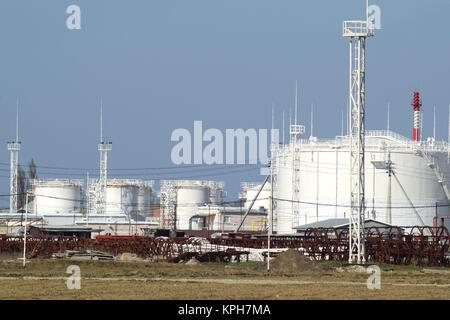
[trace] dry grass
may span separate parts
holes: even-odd
[[[27,268],[23,269],[20,261],[4,261],[0,262],[0,299],[202,299],[318,299],[450,299],[450,274],[446,272],[424,272],[419,268],[397,268],[393,271],[382,271],[381,290],[368,290],[365,284],[369,274],[344,272],[326,271],[305,272],[294,274],[276,275],[255,270],[256,263],[230,264],[203,264],[192,266],[181,264],[172,264],[141,262],[95,261],[45,260],[33,260],[27,264]],[[68,290],[66,286],[66,267],[73,264],[79,265],[81,272],[81,290]],[[43,279],[24,278],[22,277],[43,277]]]

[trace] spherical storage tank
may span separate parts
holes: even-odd
[[[32,188],[34,196],[34,210],[36,214],[41,215],[48,214],[71,213],[81,213],[82,203],[83,203],[82,196],[82,184],[81,180],[60,180],[56,179],[54,180],[36,180],[32,182]]]
[[[190,219],[197,214],[197,207],[204,204],[209,202],[209,191],[208,186],[196,181],[185,181],[178,184],[176,188],[177,188],[177,205],[176,209],[177,221],[177,229],[182,230],[186,230],[191,228],[190,223]]]

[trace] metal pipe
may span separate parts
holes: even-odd
[[[234,232],[238,232],[245,220],[257,198],[271,175],[270,173],[269,175],[267,175],[265,179],[254,198],[246,212],[241,222],[238,227],[234,230]]]
[[[397,176],[393,170],[392,169],[392,174],[400,187],[401,190],[407,199],[411,207],[416,215],[418,219],[422,225],[422,226],[426,226],[425,225],[422,219],[407,194],[400,182]]]

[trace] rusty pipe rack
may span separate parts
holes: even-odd
[[[176,238],[133,236],[98,236],[94,239],[87,239],[71,237],[27,237],[27,258],[49,258],[53,253],[62,252],[66,250],[93,250],[106,252],[115,255],[127,252],[135,254],[140,257],[154,261],[177,262],[194,257],[200,261],[230,261],[234,259],[240,261],[242,256],[247,257],[251,249],[267,249],[267,237],[252,235],[245,236],[236,234],[229,236],[225,235],[219,238]],[[439,227],[429,227],[415,226],[406,228],[394,227],[370,227],[365,229],[366,249],[366,261],[407,265],[412,264],[423,266],[442,266],[449,265],[449,230],[443,226]],[[275,236],[271,237],[270,247],[281,249],[291,248],[301,250],[313,260],[323,260],[348,261],[348,229],[342,228],[309,228],[302,235]],[[14,237],[0,236],[0,256],[19,256],[23,249],[23,237]],[[405,233],[404,229],[410,230]]]

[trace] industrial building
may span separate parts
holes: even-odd
[[[244,217],[247,209],[243,207],[217,206],[204,206],[198,208],[197,214],[191,218],[200,220],[204,229],[225,232],[229,232],[233,231],[242,223],[240,231],[266,232],[268,227],[267,220],[267,210],[263,208],[253,209],[250,210],[245,220]]]

